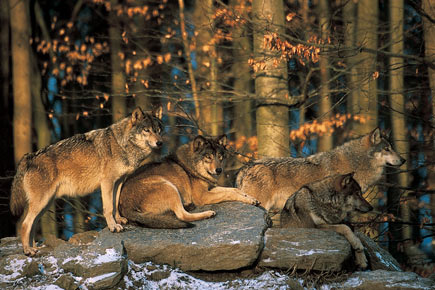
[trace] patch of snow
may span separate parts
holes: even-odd
[[[80,262],[84,260],[82,256],[75,256],[77,257],[68,258],[63,261],[62,265],[63,265],[71,261],[75,261]]]
[[[404,282],[396,282],[398,283],[393,283],[385,285],[386,287],[391,288],[398,289],[402,288],[409,289],[430,290],[434,288],[430,287],[424,287],[423,289],[421,284],[410,283]]]
[[[295,253],[296,256],[306,256],[316,254],[321,254],[331,252],[339,252],[339,250],[336,250],[332,249],[327,251],[315,249],[309,250],[304,250],[294,249],[299,252]]]
[[[392,267],[396,270],[400,271],[401,270],[398,266],[393,263],[389,261],[385,261],[382,256],[379,252],[376,252],[375,254],[376,256],[381,262],[382,263],[387,266]]]
[[[56,285],[45,285],[47,286],[32,287],[28,289],[35,290],[60,290],[64,289]]]
[[[197,244],[197,242],[193,242],[190,244],[195,245]]]
[[[231,241],[230,244],[232,245],[239,244],[242,242],[238,241]]]
[[[0,282],[10,282],[15,280],[16,278],[20,276],[23,270],[24,266],[32,261],[32,259],[28,257],[24,259],[13,259],[9,261],[9,264],[4,267],[5,270],[13,272],[10,275],[0,274]]]
[[[88,278],[83,282],[86,284],[93,284],[97,282],[118,274],[117,272],[112,272],[104,274],[94,277]]]
[[[100,255],[96,258],[94,259],[93,263],[96,264],[100,264],[114,262],[119,260],[122,258],[120,254],[113,248],[109,249],[106,249],[106,254],[102,255]]]
[[[270,263],[270,262],[274,262],[276,260],[274,260],[269,257],[270,258],[264,259],[263,258],[263,262]]]

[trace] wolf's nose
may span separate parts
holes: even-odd
[[[223,170],[221,169],[223,168],[216,168],[215,172],[216,172],[217,175],[221,174]]]
[[[157,141],[156,143],[157,147],[161,147],[163,144],[163,142],[161,141]]]
[[[401,157],[401,165],[403,165],[406,161],[407,160]]]

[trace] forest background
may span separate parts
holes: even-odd
[[[73,1],[51,0],[9,0],[0,2],[1,132],[0,193],[1,237],[15,235],[15,220],[9,212],[10,187],[17,163],[23,155],[75,134],[105,127],[127,115],[137,106],[147,111],[157,104],[164,105],[165,147],[152,158],[167,154],[197,134],[216,136],[224,133],[229,136],[232,154],[223,183],[230,184],[232,176],[245,161],[266,156],[305,156],[330,149],[376,128],[391,129],[391,140],[395,148],[408,161],[399,169],[388,169],[382,181],[364,194],[375,208],[373,212],[353,220],[354,225],[390,251],[406,269],[411,269],[425,276],[434,272],[435,234],[435,141],[434,136],[435,118],[435,3],[430,0],[180,0],[81,0]],[[95,193],[79,199],[64,198],[56,201],[42,218],[39,233],[42,238],[52,234],[67,240],[73,233],[105,227],[101,214],[101,196]]]

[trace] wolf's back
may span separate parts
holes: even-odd
[[[28,163],[31,156],[30,154],[25,154],[19,163],[16,174],[14,177],[11,188],[10,209],[13,215],[19,216],[23,213],[27,200],[26,194],[23,187],[23,180],[28,168]]]

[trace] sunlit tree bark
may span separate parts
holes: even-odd
[[[320,88],[318,117],[319,121],[324,121],[329,119],[333,116],[332,109],[332,105],[331,96],[329,92],[329,82],[330,78],[329,67],[329,60],[327,54],[322,54],[319,59],[320,75]],[[327,42],[330,32],[330,19],[328,3],[330,1],[324,0],[319,1],[318,11],[319,23],[321,35],[322,40],[326,43],[329,43]],[[332,149],[333,145],[333,139],[332,132],[319,136],[318,143],[318,151],[323,152]]]
[[[123,52],[121,46],[121,41],[122,41],[120,28],[118,19],[116,15],[116,12],[113,8],[110,13],[110,24],[109,31],[111,54],[111,62],[112,84],[111,83],[112,91],[112,117],[113,123],[125,117],[127,112],[125,99],[123,95],[124,95],[125,91],[125,84],[126,84],[124,72],[122,68],[122,61],[121,57]],[[111,0],[111,6],[114,7],[118,4],[118,0]]]
[[[200,114],[199,115],[199,126],[201,130],[207,134],[211,134],[211,125],[213,121],[212,116],[211,97],[210,90],[211,82],[210,78],[211,74],[211,54],[214,50],[214,46],[211,41],[212,39],[212,32],[210,28],[212,22],[213,0],[198,1],[196,1],[193,16],[193,21],[195,28],[195,52],[197,63],[197,67],[194,74],[197,83],[199,107]]]
[[[251,92],[252,88],[251,81],[251,71],[248,62],[252,52],[252,45],[249,36],[248,27],[246,23],[237,23],[233,29],[233,56],[234,62],[232,68],[232,72],[234,76],[234,109],[234,121],[235,139],[237,140],[243,137],[249,138],[254,134],[251,113],[252,107],[252,103],[248,96]],[[247,4],[245,0],[232,0],[230,2],[231,8],[238,14],[243,13],[243,5]]]
[[[14,101],[13,135],[14,145],[14,154],[16,165],[24,154],[32,151],[31,133],[32,119],[31,81],[30,78],[31,69],[30,56],[30,49],[29,42],[30,32],[28,13],[29,5],[29,1],[23,0],[9,0],[10,14],[11,40],[12,64],[12,77]]]
[[[390,57],[390,100],[393,136],[395,148],[402,156],[406,158],[409,151],[408,136],[406,124],[404,87],[404,62],[402,58]],[[403,0],[400,0],[390,3],[390,29],[391,45],[390,52],[398,54],[403,54],[404,50],[404,37],[403,33],[404,17],[404,4]],[[409,161],[400,168],[406,172],[398,173],[398,185],[405,188],[409,186],[409,173],[407,172]],[[401,218],[406,222],[410,221],[409,206],[405,203],[401,203]],[[408,225],[403,225],[402,232],[403,239],[411,239],[411,227]],[[406,197],[407,193],[403,192],[402,197]]]
[[[351,108],[353,115],[360,115],[368,120],[363,123],[355,122],[353,125],[354,134],[361,135],[369,132],[378,125],[377,94],[377,81],[376,54],[365,52],[361,52],[355,58],[357,63],[356,70],[358,74],[358,82],[356,85],[358,88],[353,95]],[[358,0],[357,15],[356,42],[357,46],[362,46],[371,49],[376,50],[378,45],[378,36],[377,32],[378,26],[379,4],[377,0]]]
[[[274,61],[277,56],[276,52],[272,51],[263,45],[265,33],[276,33],[281,36],[284,32],[284,9],[282,0],[254,0],[252,3],[252,11],[254,27],[254,57],[257,62],[264,61],[265,68],[256,72],[255,79],[255,89],[257,100],[256,120],[258,144],[258,153],[259,157],[272,156],[270,157],[289,156],[289,143],[288,108],[284,105],[289,95],[287,83],[287,63],[283,60],[275,65]]]

